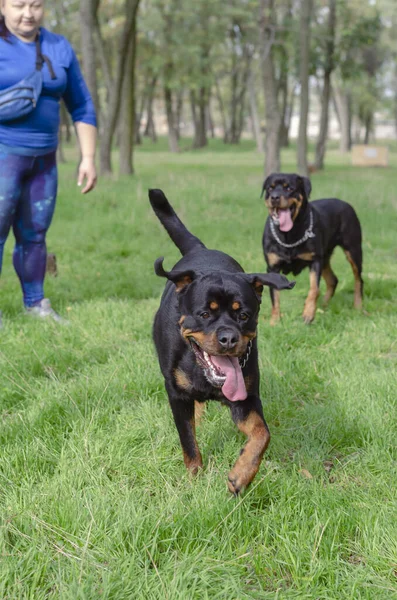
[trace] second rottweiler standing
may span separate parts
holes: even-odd
[[[305,267],[310,267],[310,287],[303,311],[303,318],[306,323],[314,321],[321,275],[326,283],[326,292],[324,301],[325,305],[334,294],[338,281],[330,265],[331,256],[336,246],[341,246],[352,268],[355,280],[354,303],[355,308],[361,309],[363,296],[361,230],[360,222],[353,207],[344,201],[334,198],[317,200],[309,203],[308,199],[311,191],[310,179],[295,174],[273,173],[264,182],[261,194],[265,193],[265,203],[269,211],[269,216],[266,222],[263,237],[263,248],[268,272],[298,275]],[[271,288],[272,312],[271,323],[275,324],[280,318],[280,304],[278,291]]]

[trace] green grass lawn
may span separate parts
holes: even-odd
[[[164,283],[153,273],[153,261],[162,254],[169,269],[179,254],[151,211],[146,188],[163,187],[185,224],[209,246],[232,254],[249,271],[265,271],[261,242],[265,211],[259,197],[262,181],[262,158],[248,141],[235,150],[213,141],[209,150],[171,155],[162,140],[156,148],[147,143],[136,152],[136,177],[100,181],[95,192],[83,198],[75,186],[75,161],[60,166],[60,190],[55,218],[48,237],[48,248],[58,256],[59,277],[46,279],[46,292],[56,309],[72,321],[68,329],[30,320],[22,314],[20,289],[11,265],[12,240],[8,240],[0,289],[5,328],[0,334],[0,375],[1,444],[0,463],[0,599],[225,599],[372,600],[397,598],[397,440],[396,394],[397,332],[396,295],[397,269],[397,152],[392,153],[390,169],[352,169],[349,159],[331,150],[325,172],[313,174],[313,197],[337,196],[354,204],[363,225],[364,243],[365,314],[353,310],[353,275],[340,249],[332,263],[340,282],[328,310],[319,312],[313,326],[303,326],[301,314],[308,287],[308,272],[299,276],[294,291],[281,293],[282,324],[269,328],[270,302],[265,294],[259,327],[261,394],[272,440],[256,480],[240,499],[229,497],[225,479],[244,442],[223,406],[211,402],[197,434],[206,468],[195,480],[186,475],[181,451],[151,339],[151,325]],[[294,170],[295,156],[291,149],[283,154],[283,170]]]

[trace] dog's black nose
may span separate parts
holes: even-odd
[[[226,330],[221,330],[218,334],[218,341],[221,347],[227,350],[233,349],[237,344],[238,342],[238,335],[234,331]]]
[[[280,195],[276,193],[277,194],[271,194],[271,198],[272,202],[277,204],[278,202],[279,204],[280,199]]]

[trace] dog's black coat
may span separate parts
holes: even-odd
[[[203,402],[209,399],[220,400],[230,407],[233,419],[241,430],[248,436],[248,442],[243,453],[229,476],[229,489],[236,494],[249,483],[256,474],[263,454],[270,440],[259,396],[259,373],[257,355],[256,328],[263,285],[287,289],[294,286],[284,277],[277,274],[246,274],[234,259],[220,251],[207,249],[201,241],[190,233],[179,219],[161,190],[149,190],[149,198],[154,211],[183,256],[169,273],[162,268],[163,259],[158,259],[155,264],[155,273],[168,279],[153,326],[153,336],[173,415],[179,434],[186,466],[194,472],[203,465],[196,440],[194,415],[195,401]],[[231,401],[224,394],[213,378],[222,375],[215,368],[215,375],[203,368],[203,357],[205,352],[214,360],[221,357],[247,358],[251,344],[250,356],[242,368],[247,394],[246,400]]]
[[[308,202],[311,186],[309,179],[295,174],[274,173],[265,180],[262,191],[265,195],[265,201],[270,213],[266,222],[262,241],[264,254],[269,273],[299,274],[304,268],[309,267],[313,277],[309,294],[304,313],[305,322],[311,322],[314,318],[316,301],[321,274],[327,283],[326,302],[334,295],[338,281],[330,266],[330,259],[336,246],[342,247],[352,267],[355,279],[355,307],[360,308],[363,294],[362,265],[361,226],[354,208],[348,203],[336,198],[324,199]],[[281,206],[291,208],[293,223],[291,231],[284,232],[274,225],[278,237],[281,242],[288,245],[297,244],[310,229],[310,222],[312,217],[314,237],[310,237],[295,247],[284,247],[275,237],[271,229],[272,214]],[[273,307],[273,317],[279,318],[274,293],[270,290]]]

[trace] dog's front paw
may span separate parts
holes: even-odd
[[[272,315],[270,319],[270,326],[275,326],[279,324],[281,319],[280,315]]]
[[[184,454],[184,462],[186,467],[188,471],[191,475],[195,476],[203,469],[203,465],[202,458],[200,453],[199,453],[194,457],[190,457],[186,454]]]
[[[242,470],[235,467],[229,472],[228,478],[228,488],[231,493],[236,496],[243,491],[244,491],[254,478],[257,472],[258,468],[253,468],[249,470]]]
[[[233,471],[232,473],[231,471],[228,477],[228,488],[231,493],[236,496],[243,490],[245,486],[243,484],[241,477],[233,475]]]
[[[307,325],[311,324],[314,321],[314,317],[315,315],[311,313],[306,313],[304,312],[302,316],[304,323]]]
[[[316,304],[313,302],[309,302],[307,301],[304,308],[303,312],[302,317],[306,325],[312,323],[315,317],[316,311]]]

